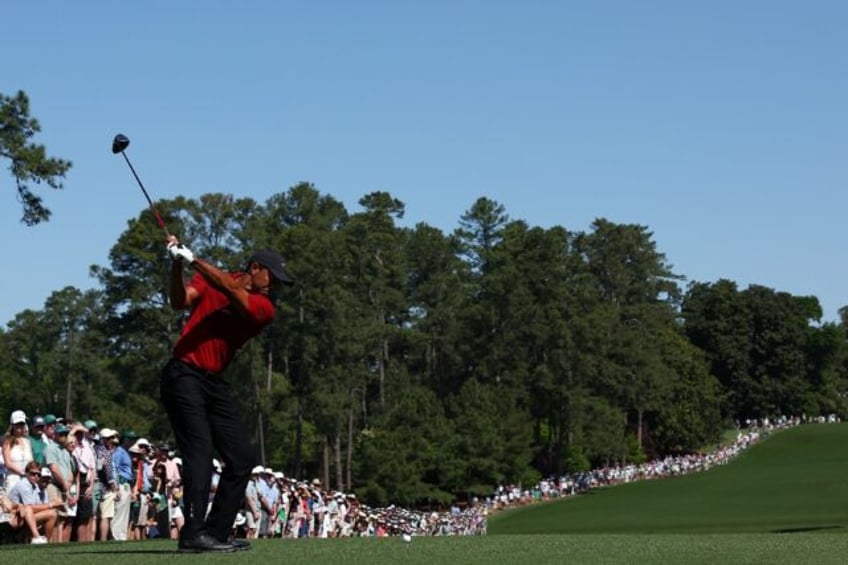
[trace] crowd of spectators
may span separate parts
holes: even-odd
[[[601,467],[584,472],[568,473],[544,479],[529,487],[513,484],[499,485],[494,493],[484,500],[484,505],[492,511],[585,493],[596,488],[644,480],[660,479],[709,470],[715,466],[725,464],[774,431],[806,423],[838,422],[838,418],[834,416],[813,418],[781,416],[773,419],[748,420],[743,424],[738,422],[736,436],[729,444],[719,446],[713,451],[666,457],[645,462]]]
[[[129,430],[101,429],[95,421],[67,422],[53,415],[28,417],[18,409],[11,414],[9,427],[3,439],[0,466],[0,528],[6,525],[15,540],[28,543],[91,542],[98,540],[138,540],[152,538],[176,538],[183,522],[181,460],[168,443],[153,444]],[[354,494],[324,488],[319,479],[302,482],[264,465],[253,468],[242,507],[233,525],[234,536],[248,538],[301,538],[475,535],[486,534],[488,514],[502,509],[584,493],[595,488],[642,480],[663,478],[707,470],[727,462],[777,428],[791,427],[807,420],[802,418],[779,418],[773,421],[747,422],[733,442],[708,453],[676,456],[642,463],[605,467],[543,479],[533,486],[499,485],[493,495],[442,511],[411,510],[395,506],[373,508],[361,503]],[[209,501],[210,507],[223,467],[215,458],[209,463],[213,470]]]

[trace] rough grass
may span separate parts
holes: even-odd
[[[399,539],[260,540],[251,551],[224,555],[177,555],[174,542],[160,541],[39,546],[7,546],[0,548],[0,564],[141,565],[178,562],[254,565],[309,563],[394,563],[434,565],[444,563],[640,563],[764,563],[845,563],[848,552],[848,449],[848,424],[809,426],[786,431],[757,446],[731,464],[699,475],[609,488],[582,497],[505,512],[492,518],[489,536],[469,537],[417,538],[407,545]]]

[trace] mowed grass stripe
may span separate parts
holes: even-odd
[[[626,533],[707,533],[838,531],[848,525],[848,424],[810,424],[775,433],[772,437],[755,445],[732,462],[703,473],[597,489],[591,493],[558,501],[510,510],[492,516],[489,522],[489,534]]]
[[[407,545],[398,538],[378,539],[370,538],[289,540],[259,540],[252,551],[221,555],[177,555],[172,542],[152,541],[80,545],[0,547],[0,563],[13,565],[40,565],[56,563],[63,565],[154,565],[175,563],[244,565],[297,564],[311,565],[324,564],[366,565],[399,563],[406,565],[463,564],[581,564],[608,563],[711,565],[718,563],[843,565],[848,551],[848,536],[809,532],[802,534],[653,534],[508,535],[465,537],[438,537],[420,538]]]

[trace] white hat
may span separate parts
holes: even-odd
[[[139,438],[135,443],[136,446],[141,447],[146,447],[150,448],[152,446],[151,445],[147,439],[143,438]]]
[[[282,479],[284,478],[284,474],[283,473],[278,471],[274,473],[274,477],[277,479]]]
[[[42,467],[40,472],[40,476],[52,478],[52,473],[50,469],[51,468],[44,466],[46,467]]]
[[[271,475],[273,475],[273,471],[272,468],[268,467],[265,467],[263,471],[265,473]]]
[[[104,439],[115,437],[118,437],[118,432],[115,430],[108,428],[102,428],[100,431],[100,437]]]
[[[260,465],[261,466],[256,466],[252,469],[251,474],[260,474],[264,472],[264,468]]]
[[[16,410],[12,412],[10,419],[10,423],[13,424],[21,423],[25,423],[27,419],[25,412],[21,410]]]

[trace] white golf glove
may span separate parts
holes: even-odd
[[[189,264],[194,263],[194,255],[187,247],[179,243],[170,243],[167,248],[171,259],[175,261],[180,261]]]

